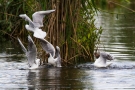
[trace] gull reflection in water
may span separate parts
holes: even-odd
[[[56,88],[56,85],[60,83],[61,73],[61,68],[46,68],[44,69],[39,69],[33,70],[29,70],[27,78],[28,82],[28,86],[29,90],[39,89],[52,88]]]

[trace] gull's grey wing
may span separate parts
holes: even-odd
[[[52,57],[56,56],[55,55],[55,49],[53,45],[51,43],[44,39],[41,39],[39,38],[42,48],[47,52],[45,53],[51,53]]]
[[[60,49],[57,45],[56,47],[56,51],[55,56],[56,58],[60,56]]]
[[[25,14],[20,14],[19,17],[24,18],[22,19],[26,19],[24,20],[29,22],[29,26],[34,27],[35,27],[34,24],[30,18]]]
[[[109,53],[105,52],[101,52],[100,55],[102,55],[102,57],[108,60],[113,60],[115,58]]]
[[[46,11],[39,11],[35,12],[32,16],[34,25],[38,27],[43,27],[43,19],[45,16],[46,15],[51,13],[55,11],[56,10],[48,10]]]
[[[55,63],[57,63],[57,67],[61,67],[61,58],[60,53],[60,49],[57,45],[56,47],[56,51],[55,56],[57,58],[57,62]]]
[[[28,55],[27,53],[28,58],[28,62],[31,67],[34,63],[37,63],[35,61],[37,57],[37,50],[36,46],[33,41],[31,37],[29,35],[28,38]]]
[[[19,43],[20,44],[23,51],[27,56],[27,50],[24,46],[19,38],[17,38]]]

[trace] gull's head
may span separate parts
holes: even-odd
[[[57,45],[56,48],[59,52],[60,50],[60,49]]]
[[[97,60],[100,56],[100,52],[94,52],[94,55]]]

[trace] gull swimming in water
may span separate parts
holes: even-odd
[[[33,36],[37,38],[45,38],[46,34],[46,32],[42,31],[43,30],[39,28],[42,27],[43,27],[43,19],[45,16],[46,15],[51,13],[55,11],[56,10],[49,10],[45,11],[38,11],[36,12],[32,15],[33,21],[25,14],[20,14],[19,16],[24,19],[26,19],[24,20],[29,22],[29,26],[27,23],[25,26],[26,29],[35,33],[34,34]]]
[[[95,53],[96,61],[94,62],[94,66],[99,67],[107,67],[111,65],[112,63],[107,62],[107,60],[114,60],[114,57],[110,54],[106,52],[97,52]]]
[[[33,41],[31,37],[29,35],[28,37],[28,50],[26,49],[18,37],[18,40],[19,42],[22,48],[22,49],[26,55],[27,57],[28,63],[30,68],[28,69],[35,69],[39,67],[40,63],[40,59],[37,59],[37,50],[36,46]]]
[[[60,53],[60,49],[57,45],[55,50],[54,46],[51,44],[51,43],[44,39],[40,39],[39,37],[39,39],[41,43],[42,48],[46,51],[47,54],[49,54],[48,63],[49,64],[51,64],[56,67],[62,67],[61,64],[61,58]]]

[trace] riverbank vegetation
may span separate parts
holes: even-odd
[[[27,31],[24,26],[27,22],[19,17],[19,13],[20,14],[26,13],[30,18],[34,11],[55,9],[56,10],[54,13],[47,15],[44,19],[44,26],[42,30],[47,32],[47,34],[46,39],[51,42],[54,46],[58,45],[59,46],[61,50],[62,64],[66,66],[66,65],[79,63],[80,62],[93,61],[94,59],[93,53],[94,51],[95,46],[99,43],[100,34],[102,33],[102,29],[95,26],[95,21],[94,17],[96,13],[96,8],[94,0],[1,0],[0,3],[0,38],[8,37],[16,39],[17,36],[23,40],[27,39],[29,33],[32,37],[32,33]],[[33,36],[34,41],[35,41],[38,48],[39,53],[40,52],[39,56],[43,58],[41,59],[44,60],[45,52],[42,50],[40,45],[38,41]]]

